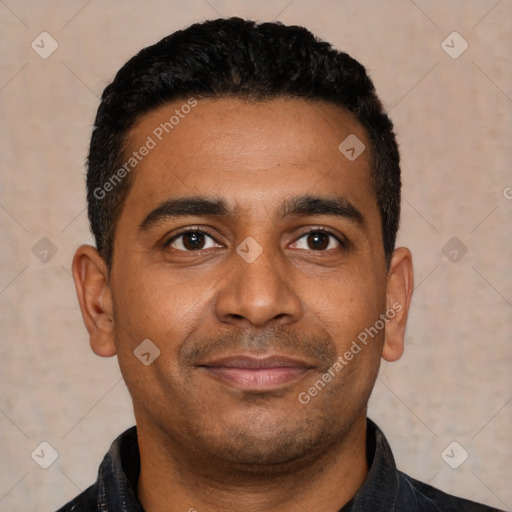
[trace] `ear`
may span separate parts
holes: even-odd
[[[91,349],[99,356],[108,357],[115,356],[113,308],[112,295],[108,278],[107,268],[103,259],[95,248],[89,245],[82,245],[77,250],[72,261],[72,271],[82,315],[86,327],[89,333]]]
[[[414,283],[412,261],[412,256],[410,252],[407,248],[402,247],[396,249],[393,253],[387,278],[386,307],[387,305],[385,336],[384,344],[382,352],[382,356],[385,360],[390,362],[398,360],[402,356],[404,349],[404,341],[407,319],[413,291]]]

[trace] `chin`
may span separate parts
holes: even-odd
[[[257,421],[252,421],[248,418],[244,422],[229,426],[228,422],[223,424],[223,431],[212,432],[203,430],[200,439],[196,439],[197,445],[203,447],[203,451],[209,452],[208,458],[216,459],[226,468],[255,475],[259,473],[268,477],[269,473],[276,475],[289,473],[292,468],[296,470],[302,466],[306,467],[310,466],[314,459],[318,458],[325,454],[339,438],[339,434],[333,426],[320,422],[310,421],[291,421],[289,414],[286,418],[261,418]],[[205,432],[209,433],[208,437],[203,436]]]

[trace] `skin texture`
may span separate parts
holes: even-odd
[[[395,249],[390,269],[386,269],[379,212],[369,175],[369,143],[364,130],[348,111],[332,104],[295,99],[250,102],[228,99],[203,99],[138,163],[116,232],[111,276],[94,247],[80,246],[73,261],[73,273],[82,312],[94,353],[107,357],[116,354],[133,401],[141,454],[141,474],[138,485],[139,498],[147,512],[189,510],[206,511],[338,511],[358,491],[367,474],[365,447],[367,402],[377,375],[381,357],[392,362],[402,355],[406,320],[413,287],[411,255],[406,248]],[[201,365],[232,354],[283,355],[298,359],[308,368],[291,380],[267,389],[250,389],[214,376]],[[195,196],[224,199],[229,215],[193,215],[165,218],[142,232],[138,227],[150,212],[168,199]],[[402,307],[383,329],[306,405],[298,400],[350,347],[357,335],[374,324],[395,303]],[[362,214],[362,224],[351,218],[321,214],[280,215],[284,201],[306,194],[328,198],[343,197]],[[129,135],[129,147],[135,150],[187,100],[167,104],[139,119]],[[354,161],[347,160],[337,146],[351,133],[365,143],[367,149]],[[149,339],[160,349],[160,357],[145,367],[133,352],[144,339]],[[235,249],[252,236],[263,252],[249,264]],[[209,235],[199,239],[202,250],[191,250],[190,237],[176,237],[182,227],[205,230]],[[307,231],[330,230],[343,244],[328,235],[313,240]]]

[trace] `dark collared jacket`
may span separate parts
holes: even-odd
[[[366,480],[353,499],[338,512],[498,512],[497,509],[452,496],[424,483],[416,480],[397,470],[390,447],[383,433],[372,421],[368,419],[367,432],[367,454],[369,470]],[[140,470],[140,461],[136,426],[126,431],[116,439],[100,465],[97,481],[91,486],[57,512],[143,512],[144,510],[137,497],[137,482]]]

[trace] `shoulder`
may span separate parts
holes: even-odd
[[[86,489],[72,500],[57,510],[56,512],[89,512],[98,511],[98,512],[102,510],[98,505],[96,498],[97,498],[97,493],[95,488],[96,484]]]
[[[423,512],[499,512],[499,510],[489,506],[451,495],[423,482],[417,480],[399,471],[399,475],[402,487],[408,488],[408,490],[414,494],[415,500],[419,510]]]
[[[123,510],[143,511],[136,496],[136,485],[140,464],[136,427],[134,426],[124,432],[114,440],[100,465],[96,482],[58,510],[56,512],[106,512],[120,509],[124,506]]]

